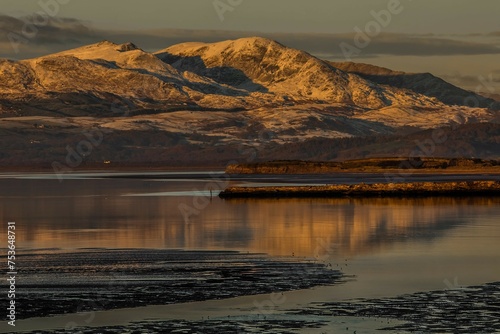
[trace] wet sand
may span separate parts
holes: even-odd
[[[385,330],[405,331],[415,333],[500,333],[500,281],[478,286],[464,287],[454,287],[453,289],[414,293],[391,298],[373,299],[361,299],[343,302],[324,303],[313,305],[308,309],[297,310],[297,314],[314,316],[323,315],[333,316],[380,317],[398,319],[406,322],[404,324],[393,326],[385,326]]]
[[[123,249],[119,250],[91,249],[68,253],[56,249],[22,252],[21,257],[24,264],[23,280],[19,285],[19,316],[26,319],[18,321],[15,331],[29,333],[132,333],[317,333],[371,333],[377,330],[387,333],[471,333],[476,332],[491,333],[500,331],[500,282],[465,288],[457,286],[453,289],[414,293],[385,298],[340,300],[331,302],[293,303],[291,299],[286,299],[287,291],[307,291],[311,288],[339,283],[348,284],[355,277],[347,277],[323,264],[296,258],[271,258],[262,254],[244,254],[237,252]],[[2,323],[0,332],[13,332]]]
[[[343,282],[342,273],[337,270],[330,269],[326,265],[308,260],[291,257],[272,258],[263,254],[247,254],[225,251],[197,251],[126,249],[119,250],[97,249],[90,249],[74,252],[63,252],[59,250],[24,251],[19,253],[18,260],[23,264],[22,277],[17,285],[16,299],[18,320],[67,314],[160,305],[177,304],[198,301],[226,299],[241,296],[273,293],[278,294],[285,291],[307,289],[316,286],[329,285]]]
[[[246,312],[243,316],[243,309],[222,314],[220,306],[227,301],[213,301],[138,309],[134,315],[150,315],[149,320],[134,321],[134,317],[124,318],[132,320],[129,324],[97,326],[104,319],[111,323],[114,316],[123,319],[126,314],[132,315],[133,310],[120,310],[110,311],[95,315],[96,327],[80,326],[57,330],[33,331],[28,333],[66,333],[69,328],[76,333],[140,333],[272,333],[354,333],[358,334],[378,332],[387,333],[497,333],[500,329],[500,282],[468,287],[459,287],[452,289],[415,293],[389,298],[348,300],[340,302],[314,303],[299,309],[279,311],[275,310]],[[189,316],[189,310],[201,310],[208,310],[200,319]],[[226,306],[228,311],[231,303],[238,305],[238,300],[248,298],[242,297],[228,300]],[[171,313],[172,307],[180,308],[177,312]],[[181,315],[186,311],[186,316]]]

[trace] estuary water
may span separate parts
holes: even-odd
[[[0,176],[0,220],[3,226],[2,235],[6,234],[7,221],[16,221],[16,245],[19,250],[54,249],[61,252],[72,252],[81,249],[141,249],[226,250],[254,253],[264,253],[274,257],[304,258],[323,262],[352,276],[352,280],[340,286],[325,287],[289,293],[287,306],[323,300],[380,297],[413,292],[457,288],[461,286],[476,285],[500,280],[500,198],[470,197],[409,198],[281,199],[245,199],[223,200],[216,197],[220,188],[227,185],[308,184],[371,182],[383,181],[380,175],[347,174],[324,176],[253,176],[228,178],[220,172],[205,172],[175,173],[145,173],[138,175],[122,173],[91,173],[66,175],[62,181],[52,174],[4,174]],[[413,175],[413,180],[457,180],[479,178],[475,176],[445,175],[441,176]],[[481,179],[499,179],[499,177],[482,175]]]

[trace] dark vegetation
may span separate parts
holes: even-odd
[[[471,159],[463,158],[423,158],[419,157],[405,158],[373,158],[350,160],[339,162],[321,162],[317,161],[283,160],[257,163],[228,165],[226,172],[230,174],[305,174],[330,173],[356,171],[362,171],[373,172],[390,170],[405,169],[424,171],[441,171],[446,170],[457,171],[493,170],[497,169],[500,173],[500,161],[496,160]]]
[[[500,124],[488,123],[479,123],[441,128],[445,141],[441,143],[433,143],[433,130],[418,131],[406,134],[338,139],[313,138],[280,145],[265,140],[252,146],[231,143],[219,145],[219,137],[193,133],[186,136],[155,129],[140,131],[114,131],[103,135],[102,143],[92,148],[76,168],[112,168],[117,166],[144,167],[187,167],[206,166],[223,168],[231,161],[241,164],[263,162],[274,160],[343,161],[347,160],[384,157],[401,157],[414,161],[415,157],[428,158],[432,157],[490,159],[496,160],[500,158]],[[68,153],[68,148],[76,150],[79,143],[86,140],[80,129],[69,127],[63,129],[39,124],[31,129],[0,129],[0,168],[9,169],[16,167],[27,167],[39,169],[52,169],[51,164],[56,161],[64,164]],[[105,166],[103,161],[111,161]]]
[[[405,197],[411,198],[416,197],[429,197],[444,196],[449,197],[472,196],[500,196],[500,181],[462,181],[460,182],[417,182],[383,183],[367,184],[363,183],[347,185],[348,184],[335,184],[320,186],[281,186],[277,187],[273,186],[257,187],[230,187],[220,193],[219,197],[228,199],[235,198],[282,198],[287,197],[300,198],[304,197],[321,198],[362,197],[396,197],[400,198]]]

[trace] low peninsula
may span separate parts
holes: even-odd
[[[226,173],[230,175],[258,175],[271,174],[275,175],[320,174],[335,178],[335,174],[350,173],[365,173],[390,175],[394,174],[416,173],[430,175],[450,174],[463,175],[465,180],[412,182],[408,180],[399,182],[391,182],[389,177],[387,182],[377,183],[333,184],[315,185],[267,186],[250,187],[246,186],[229,187],[220,193],[220,198],[269,198],[292,197],[415,197],[442,196],[500,196],[500,181],[494,176],[500,174],[500,161],[475,159],[452,158],[372,158],[339,162],[283,161],[277,161],[249,164],[231,165],[227,167]],[[491,180],[487,175],[492,175]]]
[[[226,173],[230,175],[239,174],[316,174],[353,173],[404,173],[408,172],[423,173],[437,173],[470,174],[485,173],[500,174],[500,160],[488,160],[469,158],[450,158],[416,157],[405,158],[397,157],[391,157],[389,158],[371,158],[340,161],[316,161],[286,160],[241,164],[232,164],[226,167]]]
[[[226,199],[231,198],[267,198],[300,197],[335,198],[342,197],[417,197],[440,196],[500,196],[500,181],[461,181],[459,182],[423,182],[401,183],[385,183],[365,184],[363,183],[351,185],[341,184],[335,185],[313,186],[291,186],[245,187],[229,187],[220,193],[219,197]]]

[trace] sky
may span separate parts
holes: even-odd
[[[105,39],[118,43],[132,42],[147,51],[155,51],[180,42],[193,41],[212,42],[251,36],[260,36],[274,39],[288,46],[301,49],[321,58],[338,61],[351,61],[368,63],[409,72],[430,72],[467,89],[500,95],[500,0],[281,0],[45,0],[1,0],[0,15],[0,58],[26,59],[101,41]]]

